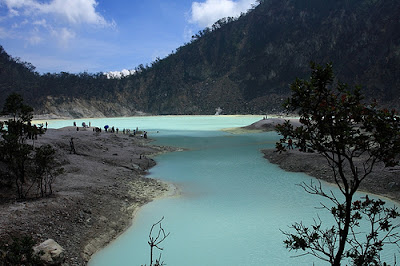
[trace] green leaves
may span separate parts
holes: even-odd
[[[352,205],[351,227],[350,234],[345,238],[349,248],[344,252],[343,256],[352,260],[354,265],[380,265],[380,260],[379,253],[383,248],[384,243],[396,243],[400,240],[398,230],[399,226],[394,223],[400,215],[395,207],[391,208],[387,208],[384,201],[371,199],[367,196],[363,199],[354,201]],[[329,227],[324,230],[321,220],[314,220],[314,224],[308,227],[301,223],[295,223],[290,227],[296,233],[283,232],[287,237],[284,243],[287,249],[301,251],[305,254],[310,254],[327,261],[330,261],[333,265],[334,251],[338,250],[337,240],[339,235],[344,234],[343,226],[345,223],[345,207],[342,203],[337,206],[331,208],[331,212],[337,221],[340,221],[338,226]],[[364,232],[365,228],[361,229],[360,224],[361,219],[371,224],[370,231]],[[365,243],[359,240],[365,238]]]
[[[3,108],[2,113],[4,115],[11,115],[13,118],[15,122],[18,117],[22,122],[27,122],[31,120],[32,116],[33,108],[23,103],[23,99],[21,95],[16,93],[11,93],[7,98]]]
[[[1,240],[0,247],[0,265],[21,265],[34,266],[45,265],[45,263],[40,260],[39,254],[35,254],[33,248],[35,244],[31,236],[23,236],[18,238],[16,236],[10,243],[6,243]]]
[[[302,126],[296,129],[287,121],[283,124],[276,126],[276,130],[283,138],[279,141],[283,145],[290,138],[296,140],[296,145],[303,151],[313,150],[323,154],[329,153],[331,158],[338,155],[346,158],[351,165],[353,158],[367,153],[371,162],[382,161],[388,166],[392,166],[398,163],[397,156],[400,151],[400,121],[395,110],[390,111],[377,109],[376,104],[367,104],[363,102],[364,97],[359,86],[351,88],[346,84],[334,81],[332,65],[328,64],[324,67],[311,62],[312,70],[310,80],[303,80],[297,79],[291,84],[292,96],[284,105],[288,112],[298,111]],[[368,170],[374,165],[368,165]]]
[[[306,238],[300,237],[296,235],[292,234],[291,234],[289,239],[285,240],[284,242],[286,245],[286,247],[294,250],[303,249],[301,250],[306,250],[309,246],[307,243]],[[312,237],[309,238],[312,239]]]
[[[327,198],[334,204],[330,207],[323,205],[324,209],[330,211],[336,224],[331,228],[321,230],[322,221],[317,222],[310,228],[296,222],[292,227],[296,233],[284,233],[287,237],[285,244],[287,248],[296,250],[301,249],[307,254],[313,255],[334,265],[339,265],[343,257],[351,258],[355,265],[367,265],[380,263],[379,253],[384,243],[397,244],[400,240],[399,232],[395,230],[400,226],[392,224],[399,214],[395,208],[386,208],[384,201],[371,199],[357,200],[353,202],[353,197],[363,180],[371,173],[378,162],[382,162],[387,166],[393,166],[398,164],[400,149],[400,121],[395,110],[378,109],[376,103],[366,104],[360,87],[356,86],[352,88],[346,84],[335,81],[331,63],[324,66],[311,63],[311,76],[309,80],[296,79],[291,85],[292,95],[286,102],[284,106],[288,112],[298,111],[301,126],[294,128],[289,121],[276,126],[276,130],[282,137],[276,145],[277,151],[284,153],[287,140],[293,139],[297,147],[303,152],[315,151],[325,157],[332,171],[334,179],[344,197],[344,202],[339,201],[334,195],[323,192],[322,187],[313,185],[302,185],[306,192]],[[358,232],[362,219],[370,224],[370,231],[364,235],[365,241],[360,240],[361,232]]]
[[[52,185],[56,177],[64,172],[64,168],[59,168],[59,164],[55,161],[55,155],[56,151],[51,146],[47,144],[48,145],[43,145],[35,149],[35,153],[33,157],[34,173],[32,181],[37,183],[38,188],[42,197],[53,194]]]
[[[51,185],[57,175],[61,173],[59,169],[55,169],[54,157],[55,153],[53,149],[49,146],[44,146],[34,149],[33,145],[27,143],[29,139],[35,140],[39,134],[44,134],[44,129],[35,125],[31,126],[32,113],[33,109],[29,106],[25,105],[21,96],[15,93],[8,96],[2,112],[12,117],[7,121],[0,123],[0,160],[4,162],[7,167],[8,175],[10,183],[14,183],[16,186],[18,198],[25,198],[32,187],[37,181],[37,186],[40,191],[41,197],[52,193]]]

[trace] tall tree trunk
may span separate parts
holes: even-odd
[[[343,229],[339,233],[340,237],[338,250],[335,257],[332,265],[336,266],[340,266],[344,251],[348,234],[349,232],[351,216],[351,212],[352,198],[353,194],[347,194],[346,197],[345,217],[345,221]]]

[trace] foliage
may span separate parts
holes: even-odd
[[[35,149],[35,153],[33,159],[33,164],[35,168],[34,173],[32,177],[37,185],[38,191],[40,191],[40,194],[42,197],[53,194],[52,185],[56,177],[64,172],[64,168],[54,168],[58,165],[55,159],[55,150],[51,146],[47,144],[48,145],[43,145]]]
[[[9,243],[4,242],[0,243],[0,265],[18,265],[35,266],[46,265],[40,259],[39,254],[34,254],[33,248],[35,244],[31,236],[24,236],[19,238],[15,238]]]
[[[226,113],[255,114],[281,111],[281,99],[286,98],[290,92],[287,87],[294,76],[304,77],[308,72],[308,60],[322,61],[329,57],[335,64],[342,80],[366,84],[366,97],[372,95],[390,106],[399,106],[400,67],[399,48],[400,39],[398,13],[400,2],[395,0],[381,1],[362,0],[358,1],[314,0],[282,1],[278,0],[264,1],[260,0],[255,8],[237,18],[224,18],[194,35],[191,42],[180,47],[164,58],[158,59],[151,63],[144,62],[136,67],[136,74],[120,79],[108,79],[102,73],[90,74],[85,72],[76,74],[64,72],[38,75],[31,66],[7,55],[0,46],[0,106],[4,101],[7,94],[17,92],[23,95],[25,100],[38,111],[46,111],[45,101],[56,107],[74,103],[74,99],[89,101],[107,116],[122,115],[106,104],[117,104],[131,111],[137,110],[155,114],[213,114],[216,107],[221,107]]]
[[[40,135],[44,133],[43,127],[32,126],[31,123],[33,109],[29,106],[25,104],[21,95],[14,93],[7,97],[2,113],[12,117],[0,125],[0,162],[3,162],[7,168],[7,176],[10,182],[14,182],[17,190],[17,194],[18,198],[25,198],[28,194],[31,188],[37,183],[39,189],[42,196],[48,195],[52,193],[51,185],[54,181],[54,177],[61,173],[61,169],[55,169],[56,164],[54,159],[55,151],[51,146],[43,146],[38,148],[34,148],[33,144],[29,144],[28,139],[33,141]]]
[[[378,109],[376,103],[370,104],[365,104],[359,87],[351,88],[345,84],[334,81],[332,65],[328,64],[324,67],[311,63],[312,72],[310,80],[297,80],[291,84],[292,95],[285,104],[285,108],[290,112],[297,111],[300,117],[301,126],[295,128],[287,121],[275,128],[283,137],[277,145],[278,152],[285,151],[285,142],[289,139],[294,139],[297,147],[303,152],[316,152],[324,156],[333,173],[335,181],[343,197],[343,201],[331,193],[325,193],[321,187],[312,183],[300,185],[309,193],[319,195],[328,199],[333,203],[333,207],[322,205],[325,209],[329,210],[335,219],[335,226],[327,229],[322,229],[322,222],[318,219],[312,227],[305,226],[301,223],[297,223],[292,226],[294,234],[285,232],[288,238],[285,242],[288,249],[301,250],[327,261],[334,265],[339,265],[343,258],[350,258],[355,265],[361,265],[379,262],[379,253],[384,243],[392,243],[397,244],[400,238],[397,229],[398,225],[392,223],[399,214],[395,208],[386,208],[383,201],[370,200],[367,196],[364,201],[353,201],[354,195],[361,183],[374,169],[380,162],[386,166],[393,166],[397,164],[400,150],[400,123],[395,110]],[[361,232],[357,231],[362,218],[370,222],[371,231],[367,234],[364,243],[361,239]]]
[[[24,122],[28,122],[32,119],[32,115],[33,109],[29,106],[24,104],[22,96],[16,93],[13,93],[8,96],[3,108],[2,114],[7,115],[12,115],[13,119],[12,121],[16,122],[18,117],[18,121]]]
[[[24,197],[23,186],[26,180],[26,169],[28,160],[33,148],[32,145],[26,144],[27,137],[34,135],[34,127],[30,124],[33,109],[23,103],[23,100],[21,95],[14,93],[7,97],[6,102],[4,105],[2,113],[6,115],[10,115],[11,117],[8,121],[4,122],[4,126],[1,130],[0,150],[2,155],[2,159],[7,165],[10,174],[14,176],[14,180],[17,188],[18,197],[20,198]]]

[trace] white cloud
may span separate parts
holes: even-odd
[[[32,35],[28,40],[30,44],[34,45],[38,44],[42,42],[42,38],[40,36],[36,35]]]
[[[0,27],[0,39],[13,38],[12,33],[11,33],[6,29],[2,27]]]
[[[15,23],[10,27],[13,29],[20,28],[30,23],[29,22],[27,19],[25,19],[21,22],[19,23]]]
[[[184,36],[183,36],[185,40],[190,40],[194,34],[194,33],[193,29],[187,26],[186,26],[184,30]]]
[[[19,16],[19,12],[17,10],[11,9],[9,11],[10,18],[11,17]]]
[[[2,32],[0,37],[9,37],[14,36],[32,45],[36,45],[40,43],[55,41],[63,48],[68,47],[72,40],[76,38],[82,28],[86,26],[105,28],[115,28],[115,22],[106,20],[96,9],[99,3],[95,0],[0,0],[0,4],[8,9],[7,17],[16,21],[11,26],[11,32],[13,35]]]
[[[98,3],[94,0],[53,0],[48,3],[40,2],[36,0],[4,0],[5,4],[9,10],[9,16],[21,16],[21,14],[28,16],[37,16],[41,14],[53,15],[57,19],[62,19],[72,24],[88,24],[100,26],[114,26],[115,22],[109,22],[100,14],[96,10]]]
[[[32,23],[34,25],[36,25],[46,27],[47,25],[47,23],[45,19],[40,19],[42,20],[37,20]]]
[[[59,44],[63,47],[67,47],[70,41],[70,40],[74,39],[76,35],[75,32],[72,31],[66,28],[62,28],[60,29],[52,29],[51,31],[53,36],[55,36],[57,40],[58,38]]]
[[[42,12],[57,15],[64,18],[69,22],[75,24],[90,24],[104,26],[108,26],[112,24],[106,21],[104,17],[97,13],[95,9],[98,4],[95,0],[53,0],[50,4],[42,6]]]
[[[213,24],[218,20],[225,17],[235,17],[239,16],[243,12],[245,12],[251,8],[252,6],[256,4],[256,0],[236,0],[238,1],[230,0],[207,0],[204,2],[193,2],[192,5],[190,22],[196,24],[197,24],[201,27],[209,27]]]
[[[34,5],[35,3],[35,1],[33,0],[4,0],[5,3],[9,9],[18,8],[20,8],[24,6],[30,5]]]

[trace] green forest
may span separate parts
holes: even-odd
[[[37,73],[34,66],[8,54],[0,47],[0,105],[4,103],[6,96],[13,92],[19,93],[40,114],[54,113],[63,109],[70,117],[85,117],[84,109],[92,108],[105,116],[135,115],[137,112],[151,114],[214,114],[216,108],[222,108],[224,114],[260,114],[280,112],[283,101],[290,96],[289,84],[294,77],[304,78],[307,74],[311,61],[323,64],[331,62],[339,79],[345,82],[362,86],[368,99],[375,99],[386,108],[399,107],[400,65],[400,22],[398,18],[399,2],[394,0],[382,1],[358,0],[323,1],[283,0],[264,1],[238,18],[225,18],[218,21],[212,26],[195,34],[190,42],[178,48],[165,58],[156,60],[149,65],[138,65],[135,74],[119,79],[109,79],[102,73]],[[73,107],[78,105],[82,106],[79,110]]]

